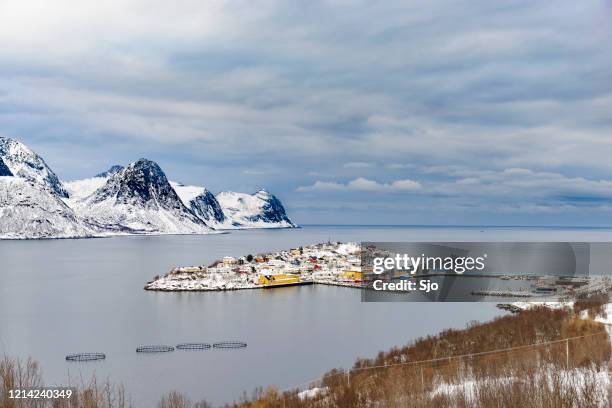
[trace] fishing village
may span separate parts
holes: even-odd
[[[215,291],[249,289],[262,289],[315,284],[324,284],[360,288],[362,284],[362,276],[359,243],[327,242],[281,251],[237,257],[227,256],[207,266],[176,267],[165,275],[156,277],[145,285],[145,290],[160,291]]]

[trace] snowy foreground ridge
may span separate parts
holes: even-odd
[[[264,190],[251,194],[224,192],[216,196],[203,187],[189,186],[169,181],[160,167],[153,161],[141,159],[124,167],[116,165],[92,178],[62,183],[41,157],[20,142],[9,138],[0,137],[0,239],[75,238],[138,234],[204,234],[225,229],[268,228],[290,228],[296,226],[288,217],[282,204],[275,196]]]

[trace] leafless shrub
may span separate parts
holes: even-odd
[[[163,396],[158,404],[158,408],[192,408],[193,405],[190,400],[181,394],[176,391],[172,391],[165,396]]]
[[[582,299],[578,299],[574,304],[574,312],[579,315],[582,311],[586,310],[590,318],[594,318],[598,316],[607,317],[605,314],[605,310],[604,306],[609,302],[609,298],[608,294],[594,294],[586,297]]]
[[[319,385],[326,390],[308,398],[299,398],[296,391],[270,395],[260,393],[233,406],[244,408],[267,407],[299,408],[390,407],[518,407],[611,407],[610,391],[601,380],[609,375],[610,341],[604,326],[592,321],[579,319],[569,311],[536,308],[516,315],[502,317],[483,324],[472,323],[464,330],[447,330],[437,335],[419,339],[406,346],[379,353],[374,359],[359,359],[349,373],[336,369],[325,374]]]

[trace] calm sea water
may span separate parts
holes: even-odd
[[[0,241],[0,354],[26,358],[30,356],[40,362],[47,384],[64,385],[68,379],[87,379],[94,373],[100,378],[124,383],[136,407],[152,407],[163,393],[178,389],[196,401],[203,398],[216,404],[237,400],[244,391],[251,392],[255,386],[272,384],[284,389],[318,377],[330,368],[350,366],[357,357],[373,357],[377,352],[450,327],[462,328],[471,320],[487,320],[502,313],[491,303],[439,304],[397,303],[361,303],[359,292],[351,289],[321,286],[300,287],[270,290],[208,293],[160,293],[143,291],[143,283],[177,265],[206,264],[225,255],[240,255],[332,240],[412,241],[612,241],[612,230],[601,229],[517,228],[453,228],[312,226],[299,229],[238,231],[223,235],[197,236],[122,237],[105,239],[26,241]],[[248,349],[227,351],[215,350],[147,355],[135,354],[135,348],[140,345],[188,342],[212,342],[231,339],[248,342]],[[106,361],[85,364],[65,362],[65,355],[84,351],[106,352]]]

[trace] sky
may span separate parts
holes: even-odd
[[[286,1],[120,0],[94,1],[0,0],[0,135],[16,138],[37,151],[63,180],[88,177],[116,164],[126,164],[142,157],[157,161],[171,180],[205,186],[214,192],[228,190],[252,192],[264,187],[282,199],[291,218],[299,223],[493,225],[612,225],[612,1],[358,1]]]

